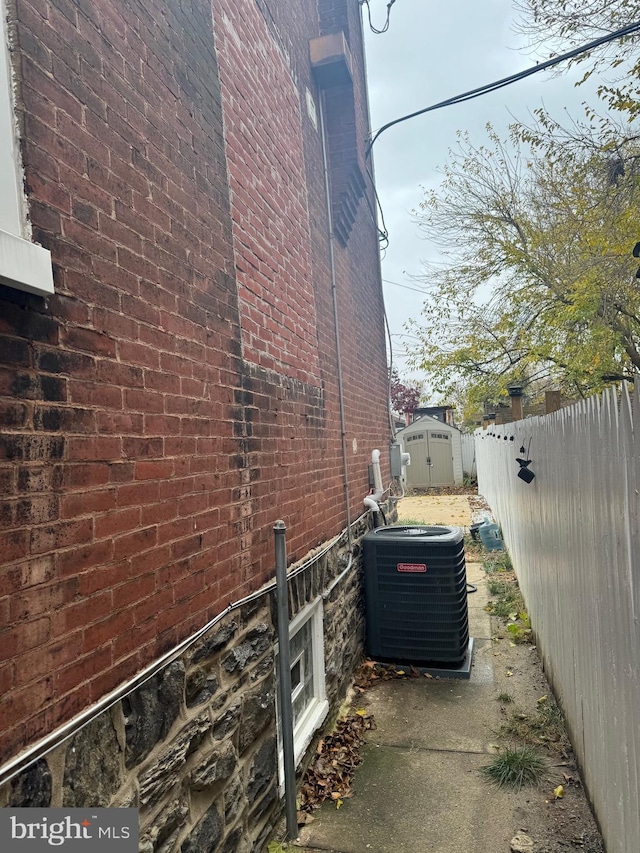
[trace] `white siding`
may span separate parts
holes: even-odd
[[[478,489],[488,500],[501,526],[529,609],[536,638],[549,677],[564,710],[575,747],[603,834],[608,853],[627,853],[640,850],[640,549],[640,381],[631,400],[625,387],[620,401],[613,391],[548,416],[529,419],[477,432]],[[517,477],[519,448],[530,446],[531,470],[537,475],[529,486]]]

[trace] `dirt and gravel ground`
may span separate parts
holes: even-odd
[[[536,744],[546,756],[550,767],[549,781],[539,789],[524,789],[517,794],[524,801],[522,830],[534,841],[533,853],[559,853],[570,849],[596,853],[604,853],[604,845],[591,811],[568,738],[564,747],[554,744],[550,748],[541,743]],[[520,714],[534,720],[540,708],[539,699],[548,697],[545,701],[554,701],[534,642],[514,643],[508,630],[508,619],[491,616],[494,696],[511,697],[512,702],[498,702],[507,732],[514,728],[512,720]],[[465,488],[464,496],[457,490],[443,490],[435,494],[415,494],[404,499],[399,506],[400,519],[410,517],[418,520],[466,526],[490,512],[490,507],[475,490]],[[513,745],[518,739],[498,729],[496,741],[502,745]],[[482,564],[483,548],[472,545],[473,551],[467,550],[467,563],[477,559]],[[556,798],[552,791],[562,784],[563,798]],[[520,735],[529,736],[527,721],[523,721]],[[486,575],[487,579],[505,576],[499,573]]]
[[[570,743],[564,751],[559,744],[547,749],[543,743],[538,742],[538,747],[549,763],[549,777],[539,788],[523,788],[517,795],[521,802],[522,826],[513,828],[523,829],[533,841],[532,853],[563,853],[568,850],[578,850],[584,853],[604,853],[604,847],[583,788]],[[528,643],[514,646],[507,638],[499,639],[504,633],[505,621],[492,616],[492,625],[495,629],[494,654],[494,683],[496,696],[507,694],[514,698],[510,704],[500,704],[500,712],[507,726],[511,716],[521,713],[534,720],[539,709],[538,700],[546,696],[552,703],[553,697],[543,672],[535,646]],[[516,744],[523,741],[508,735],[499,735],[497,741],[502,744]],[[559,784],[563,789],[563,798],[556,798],[553,792]],[[528,739],[535,741],[535,735],[530,739],[526,723],[523,727]],[[546,735],[541,730],[540,738]]]

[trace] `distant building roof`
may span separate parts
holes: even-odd
[[[454,425],[453,411],[454,407],[449,405],[439,405],[435,406],[421,406],[415,409],[411,417],[413,421],[424,416],[431,416],[444,423]]]

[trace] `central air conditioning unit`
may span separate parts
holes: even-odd
[[[366,534],[363,539],[367,652],[375,660],[429,667],[460,667],[470,655],[466,572],[462,530],[456,527],[440,526],[395,526],[379,528]]]

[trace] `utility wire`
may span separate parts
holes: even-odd
[[[607,35],[591,41],[581,46],[525,70],[477,88],[468,91],[396,119],[382,126],[372,137],[365,151],[365,157],[369,157],[373,145],[383,132],[400,123],[435,110],[470,100],[500,89],[587,52],[614,40],[636,33],[640,31],[640,22],[636,22]]]
[[[367,10],[368,20],[370,29],[373,33],[378,35],[386,33],[389,29],[391,8],[397,0],[390,0],[387,4],[386,20],[381,30],[373,26],[369,0],[360,0],[360,6],[366,6]]]
[[[420,293],[424,295],[429,295],[430,291],[426,289],[422,289],[402,284],[383,278],[382,281],[389,284],[412,291]]]
[[[380,225],[378,225],[378,221],[375,210],[373,208],[365,191],[365,198],[374,222],[378,232],[378,237],[381,251],[386,251],[389,243],[389,236],[385,221],[384,214],[377,190],[371,167],[369,164],[365,163],[365,172],[370,182],[374,196],[376,205],[380,218]]]

